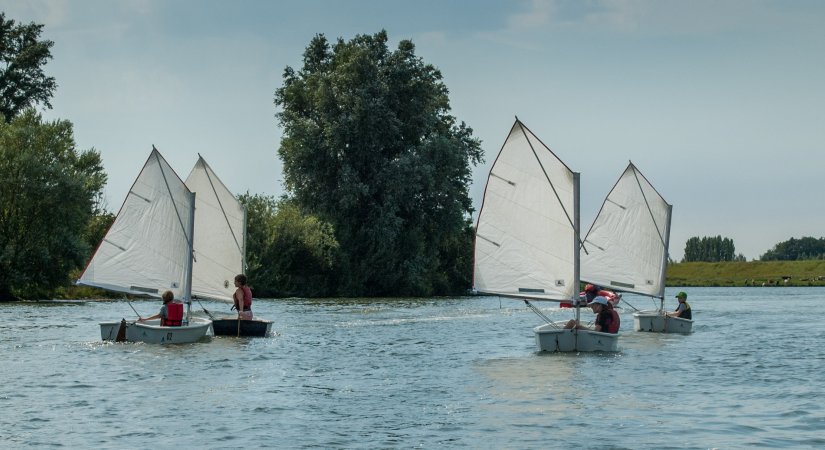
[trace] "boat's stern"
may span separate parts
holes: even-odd
[[[548,323],[534,328],[537,347],[539,351],[554,352],[592,352],[596,351],[613,352],[618,351],[619,334],[605,333],[584,329],[564,329],[565,322]]]
[[[692,328],[693,320],[684,319],[676,317],[669,317],[664,312],[657,310],[640,311],[633,314],[634,318],[634,327],[635,331],[667,333],[681,333],[686,334],[692,332]]]

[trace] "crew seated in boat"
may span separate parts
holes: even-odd
[[[584,291],[580,295],[580,299],[582,296],[588,305],[591,302],[598,296],[604,297],[610,304],[615,306],[621,298],[621,295],[609,290],[603,289],[596,285],[591,284],[587,284]]]
[[[686,301],[688,295],[684,292],[679,292],[676,296],[679,303],[675,311],[666,314],[671,317],[676,317],[689,320],[692,320],[692,313],[690,305]]]
[[[181,303],[174,302],[174,294],[170,291],[166,290],[162,295],[163,304],[158,314],[152,316],[147,318],[139,318],[138,321],[141,322],[157,319],[161,319],[161,326],[181,326],[183,318],[183,304]]]
[[[581,324],[572,319],[564,326],[567,330],[572,328],[593,330],[608,333],[617,333],[620,327],[620,319],[618,314],[610,303],[605,297],[597,296],[588,305],[597,316],[593,328]]]

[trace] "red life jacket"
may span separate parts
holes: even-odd
[[[165,319],[161,318],[161,326],[181,326],[183,317],[183,304],[181,303],[171,302],[166,304],[167,310],[167,318]]]
[[[609,333],[618,333],[620,326],[620,319],[618,313],[612,308],[607,311],[611,314],[612,319],[610,325],[606,331]]]
[[[238,311],[251,311],[252,298],[252,294],[251,289],[247,286],[241,286],[240,288],[243,293],[243,309],[240,308],[238,304],[238,300],[237,296],[233,295],[233,299],[235,306]]]
[[[243,289],[244,297],[243,302],[244,310],[251,310],[252,298],[252,294],[251,289],[247,286],[243,286],[242,289]]]

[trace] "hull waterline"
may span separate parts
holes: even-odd
[[[125,322],[125,341],[132,342],[141,342],[155,344],[177,344],[197,342],[206,336],[212,320],[201,318],[191,318],[188,325],[171,327],[167,326],[160,326],[159,321],[135,322]],[[102,322],[100,325],[102,341],[116,341],[122,322]]]
[[[583,329],[564,329],[565,322],[557,322],[542,325],[534,328],[535,337],[538,350],[546,352],[593,352],[597,351],[610,352],[619,352],[618,343],[620,333],[606,333]]]
[[[634,320],[634,327],[635,331],[670,333],[679,333],[686,334],[692,332],[693,320],[684,319],[676,317],[670,317],[665,315],[662,311],[656,310],[652,311],[640,311],[633,314]]]
[[[213,320],[212,324],[213,330],[215,336],[228,336],[251,337],[265,337],[270,334],[273,321],[259,319],[245,320],[240,320],[240,324],[238,318],[219,318]]]

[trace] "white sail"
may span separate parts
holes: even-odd
[[[581,256],[582,280],[618,290],[662,298],[664,294],[671,212],[671,207],[631,162],[606,198],[585,239]]]
[[[187,298],[187,265],[191,260],[190,248],[192,220],[191,214],[195,198],[157,150],[153,150],[128,194],[114,221],[77,283],[113,291],[139,295],[159,296],[166,290],[171,290],[177,298]]]
[[[476,230],[474,278],[474,289],[483,293],[539,299],[558,300],[572,299],[578,292],[578,238],[576,228],[578,217],[577,187],[578,175],[573,172],[521,122],[517,119],[489,172],[483,203],[479,213]]]
[[[201,156],[185,181],[187,187],[196,194],[194,255],[192,296],[230,301],[236,288],[232,282],[237,274],[244,273],[246,214],[245,208],[221,181]]]

